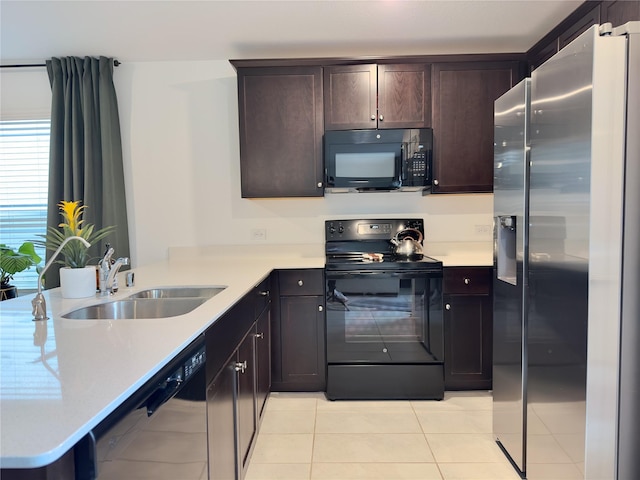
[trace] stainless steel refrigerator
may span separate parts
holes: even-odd
[[[494,255],[494,315],[493,436],[524,479],[553,479],[624,480],[636,478],[640,469],[640,413],[640,399],[640,22],[631,22],[621,27],[593,26],[495,102]]]

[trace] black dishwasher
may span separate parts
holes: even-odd
[[[202,335],[189,346],[80,441],[75,448],[76,480],[121,480],[125,479],[182,480],[199,480],[208,478],[206,415],[205,343]]]

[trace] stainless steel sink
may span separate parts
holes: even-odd
[[[154,288],[141,291],[129,296],[128,298],[135,299],[140,299],[144,298],[149,299],[188,298],[204,298],[208,299],[220,293],[227,287],[222,286],[220,287],[172,287]]]
[[[126,299],[93,305],[75,310],[63,315],[62,318],[73,319],[147,319],[171,317],[182,315],[190,312],[209,299],[201,296],[200,298],[150,298]]]

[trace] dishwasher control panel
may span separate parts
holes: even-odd
[[[200,349],[189,358],[184,364],[184,381],[190,378],[192,374],[193,374],[202,367],[203,367],[206,361],[205,346],[203,345]]]

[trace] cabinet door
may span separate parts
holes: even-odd
[[[247,68],[238,70],[238,82],[240,137],[241,183],[243,197],[302,197],[323,195],[323,170],[322,147],[323,124],[322,103],[322,67],[274,67],[270,68]]]
[[[434,161],[433,193],[491,192],[493,187],[493,171],[494,101],[509,89],[519,77],[519,62],[465,62],[465,63],[434,64],[432,83],[433,99]]]
[[[377,74],[376,65],[344,65],[324,68],[324,130],[370,129],[377,126]]]
[[[599,4],[580,18],[564,31],[559,37],[559,49],[563,48],[594,24],[600,24],[600,6]]]
[[[531,72],[537,68],[549,59],[558,52],[558,38],[556,37],[551,40],[546,44],[541,47],[530,53],[528,57],[529,65],[529,71]]]
[[[423,64],[385,64],[381,65],[343,65],[324,68],[325,102],[325,130],[335,130],[389,128],[423,128],[431,125],[431,101],[430,66]]]
[[[236,403],[236,385],[235,356],[222,370],[207,387],[207,423],[209,467],[209,480],[237,480],[236,435],[235,431]]]
[[[255,396],[255,354],[254,349],[255,341],[254,328],[245,338],[238,348],[236,369],[238,374],[237,420],[238,438],[238,452],[241,471],[244,472],[248,465],[252,445],[256,433],[257,427]],[[243,473],[240,477],[244,477]]]
[[[289,296],[280,298],[281,371],[282,383],[289,386],[288,390],[309,391],[320,391],[325,389],[326,381],[325,341],[324,324],[324,296]]]
[[[484,295],[444,295],[445,309],[444,319],[445,327],[445,390],[492,389],[492,301],[490,296]]]
[[[270,314],[270,310],[267,306],[257,320],[256,327],[256,401],[257,417],[261,418],[267,398],[271,388],[271,340],[270,325],[271,319]]]
[[[377,66],[378,82],[378,128],[423,128],[431,126],[431,82],[430,65],[420,64],[386,64]]]
[[[636,21],[640,20],[640,1],[636,0],[618,0],[614,1],[603,1],[601,5],[601,23],[611,22],[614,27],[625,24],[629,21]]]

